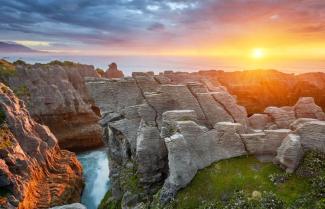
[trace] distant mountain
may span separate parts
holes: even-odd
[[[30,48],[23,45],[18,44],[11,42],[10,43],[6,42],[0,42],[0,52],[5,53],[39,53],[42,51],[35,50]]]

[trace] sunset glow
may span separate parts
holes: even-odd
[[[264,51],[260,48],[256,48],[254,49],[253,50],[251,56],[255,59],[260,59],[264,57],[265,55]]]
[[[0,15],[2,22],[0,37],[0,41],[19,43],[37,50],[46,51],[53,53],[74,55],[101,56],[117,55],[130,56],[185,56],[227,58],[239,61],[243,60],[254,61],[258,64],[276,61],[299,60],[325,60],[325,2],[320,0],[311,1],[307,0],[298,1],[286,0],[280,1],[269,0],[261,1],[251,0],[185,1],[108,1],[104,3],[98,0],[86,3],[74,0],[63,2],[46,0],[42,3],[34,2],[32,4],[16,0],[18,1],[5,1],[0,9]],[[13,13],[18,17],[12,18]]]

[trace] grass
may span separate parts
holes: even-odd
[[[307,179],[293,175],[288,178],[288,180],[280,184],[274,184],[270,179],[270,175],[285,173],[277,166],[270,163],[262,163],[256,160],[255,157],[247,156],[235,158],[221,161],[212,165],[211,166],[200,171],[198,173],[189,185],[178,193],[175,201],[177,208],[182,209],[199,208],[200,205],[205,202],[209,202],[224,201],[230,198],[235,191],[242,190],[249,196],[255,191],[261,192],[266,191],[275,193],[286,205],[290,205],[305,192],[311,190],[310,186]]]

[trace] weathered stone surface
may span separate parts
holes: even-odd
[[[75,150],[89,149],[103,145],[101,139],[101,128],[98,123],[100,113],[98,109],[89,95],[85,85],[85,77],[89,76],[94,77],[99,77],[92,66],[77,64],[68,62],[67,64],[58,61],[54,61],[48,64],[37,64],[33,65],[21,64],[15,64],[16,73],[8,79],[8,83],[11,89],[13,89],[17,96],[24,101],[32,117],[38,122],[47,125],[59,140],[59,145],[64,148]]]
[[[141,91],[136,83],[134,79],[113,80],[101,79],[100,80],[89,79],[86,83],[88,89],[95,101],[97,106],[100,108],[101,112],[118,112],[127,107],[137,105],[142,103],[144,98],[143,97]]]
[[[211,94],[212,93],[197,93],[196,95],[197,99],[200,104],[201,107],[204,112],[207,119],[211,127],[212,127],[218,122],[226,121],[233,122],[234,122],[233,118],[231,117],[223,107],[223,106],[218,103]]]
[[[86,206],[83,205],[79,203],[75,203],[73,204],[60,206],[49,208],[52,209],[87,209]]]
[[[244,107],[237,105],[236,99],[227,92],[225,91],[220,91],[212,94],[213,96],[219,104],[221,104],[226,111],[231,115],[234,121],[240,123],[246,127],[247,127],[248,123],[247,118],[247,113]]]
[[[303,156],[303,149],[300,142],[300,138],[299,135],[291,134],[289,134],[283,141],[281,145],[278,149],[277,151],[277,155],[275,159],[275,163],[277,163],[281,165],[286,171],[286,172],[290,173],[294,172]]]
[[[321,152],[325,152],[325,122],[323,121],[309,121],[311,122],[306,122],[296,129],[295,133],[300,136],[300,140],[303,147],[305,149],[317,150]]]
[[[294,121],[294,122],[290,124],[290,128],[291,130],[295,130],[302,126],[304,123],[313,121],[317,121],[317,119],[307,118],[298,118],[298,119]]]
[[[254,114],[248,118],[249,124],[250,127],[254,129],[264,130],[265,129],[269,126],[271,122],[271,118],[266,114]]]
[[[177,130],[176,123],[178,121],[185,121],[190,120],[196,122],[197,122],[197,116],[195,111],[193,110],[175,110],[171,111],[167,111],[162,114],[162,119],[161,136],[162,138],[169,137],[174,134]]]
[[[6,120],[6,124],[1,126],[0,151],[0,168],[2,187],[12,192],[13,196],[8,197],[8,205],[4,208],[15,208],[44,209],[52,206],[66,204],[73,202],[79,202],[83,185],[82,176],[82,168],[76,157],[73,153],[60,149],[57,143],[57,140],[47,127],[35,122],[30,116],[22,101],[17,99],[11,90],[7,87],[0,83],[0,108],[5,112]]]
[[[123,72],[120,70],[118,68],[116,63],[111,63],[109,66],[109,67],[104,74],[104,77],[109,78],[123,78],[124,76]]]
[[[178,128],[178,132],[171,136],[172,137],[165,138],[168,154],[169,175],[165,182],[162,190],[161,199],[163,202],[168,201],[176,194],[177,190],[186,186],[192,179],[198,170],[204,168],[217,161],[246,154],[245,148],[237,131],[238,129],[239,133],[242,129],[241,124],[225,123],[216,124],[216,128],[209,131],[205,128],[198,125],[192,121],[177,121]]]
[[[264,113],[268,114],[272,119],[272,121],[276,124],[278,128],[289,128],[290,124],[296,119],[294,109],[289,107],[284,107],[280,108],[274,107],[269,107],[265,109]]]
[[[137,140],[136,155],[138,166],[138,174],[140,177],[140,181],[149,188],[153,186],[158,186],[160,181],[161,183],[166,175],[167,162],[166,164],[167,155],[167,151],[163,140],[160,136],[159,129],[155,126],[146,125],[145,121],[142,119],[137,135]]]
[[[276,130],[265,130],[264,132],[247,134],[242,134],[241,136],[245,144],[247,149],[250,154],[266,156],[272,156],[276,155],[278,147],[280,146],[283,140],[283,139],[292,131],[288,129],[280,129]]]
[[[160,89],[160,91],[169,95],[169,97],[173,99],[177,105],[176,104],[176,109],[193,110],[197,113],[198,119],[198,120],[203,121],[206,119],[204,114],[198,102],[194,96],[190,91],[185,85],[162,85]]]
[[[137,84],[142,91],[143,92],[152,92],[157,91],[158,87],[159,87],[159,83],[154,79],[154,77],[147,74],[143,74],[145,75],[135,75],[134,78]]]
[[[296,115],[297,118],[312,118],[320,120],[325,120],[325,114],[322,110],[322,108],[316,105],[313,97],[301,97],[295,105],[294,108]]]

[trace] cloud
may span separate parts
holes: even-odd
[[[149,31],[160,31],[165,29],[165,28],[164,24],[160,23],[154,23],[147,28]]]
[[[198,46],[207,41],[218,43],[228,39],[256,34],[261,30],[284,31],[294,34],[305,33],[319,33],[324,32],[325,18],[325,2],[321,0],[262,0],[168,0],[164,1],[156,0],[72,0],[59,1],[55,0],[44,0],[40,1],[30,0],[11,0],[1,2],[0,13],[0,40],[25,40],[37,42],[50,42],[52,47],[59,47],[61,42],[77,48],[124,47],[154,47],[166,41],[173,47],[188,46],[194,44]]]

